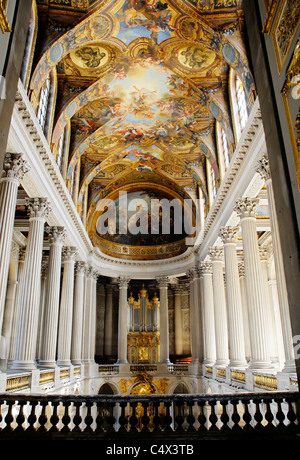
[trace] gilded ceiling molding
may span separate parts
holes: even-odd
[[[291,61],[286,73],[286,80],[282,91],[282,95],[285,107],[290,134],[294,157],[298,187],[300,190],[300,108],[299,104],[300,94],[300,39],[298,39]],[[291,112],[292,108],[296,103],[298,107],[298,112],[294,121]]]
[[[278,6],[280,2],[280,0],[271,0],[271,2],[269,4],[266,16],[266,19],[263,27],[262,32],[269,35],[271,31],[275,18]]]
[[[2,0],[0,4],[0,27],[2,31],[3,34],[7,32],[11,32],[11,29],[7,19],[6,15],[8,0]]]

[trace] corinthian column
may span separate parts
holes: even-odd
[[[81,365],[82,355],[82,343],[83,335],[82,331],[83,317],[84,306],[85,284],[85,277],[86,263],[81,261],[75,263],[75,277],[74,300],[73,322],[72,333],[71,358],[72,364],[77,365]]]
[[[18,187],[24,175],[28,170],[26,161],[22,159],[22,155],[20,154],[6,153],[3,166],[2,176],[0,180],[0,226],[1,230],[0,235],[0,316],[0,332],[2,329],[5,300],[5,295],[7,284],[11,248],[16,204]]]
[[[223,242],[224,246],[225,267],[226,287],[226,292],[228,316],[229,344],[230,350],[230,367],[244,367],[247,365],[245,357],[245,346],[243,322],[242,305],[237,258],[236,248],[237,240],[236,234],[238,230],[238,227],[227,226],[220,229],[219,235]]]
[[[215,363],[216,357],[215,333],[214,314],[214,302],[213,298],[212,275],[212,264],[208,262],[202,262],[200,265],[201,272],[203,277],[203,311],[204,315],[205,335],[204,339],[205,341],[205,355],[204,364],[209,364],[211,365]]]
[[[198,364],[201,359],[200,355],[202,335],[201,325],[202,325],[201,317],[200,286],[200,269],[195,267],[189,271],[188,274],[190,278],[190,326],[191,342],[192,360],[194,364]]]
[[[157,279],[158,286],[160,291],[160,362],[164,364],[170,364],[169,355],[169,333],[168,310],[168,288],[169,278],[165,277],[162,277]]]
[[[283,372],[292,373],[296,371],[295,366],[293,345],[291,321],[290,319],[289,306],[286,282],[283,260],[281,244],[276,211],[276,206],[274,196],[272,181],[270,173],[268,156],[265,154],[258,164],[257,171],[265,181],[268,199],[268,205],[270,216],[270,222],[274,257],[274,261],[277,281],[278,295],[284,345],[285,361]]]
[[[127,342],[128,320],[127,294],[129,279],[121,276],[118,280],[119,286],[119,307],[118,330],[118,359],[117,364],[128,364],[127,355]]]
[[[25,202],[29,212],[29,231],[27,247],[22,278],[23,286],[22,298],[20,300],[20,311],[18,333],[16,347],[16,358],[13,364],[13,368],[22,369],[34,369],[35,365],[37,333],[38,326],[40,294],[41,272],[42,253],[43,245],[44,225],[50,209],[49,201],[45,198],[28,198]]]
[[[228,344],[228,337],[227,314],[226,300],[225,293],[223,271],[223,248],[215,247],[210,247],[209,253],[212,260],[212,275],[213,287],[214,309],[215,326],[216,344],[216,365],[229,365]]]
[[[60,283],[61,271],[62,246],[65,236],[65,231],[64,227],[55,227],[47,227],[45,231],[49,234],[50,240],[50,245],[48,269],[47,277],[46,294],[41,341],[41,351],[39,365],[41,367],[55,367],[57,332],[59,309]]]
[[[261,265],[260,263],[258,242],[256,228],[256,220],[258,199],[254,198],[241,198],[236,202],[235,211],[240,218],[242,231],[245,272],[246,287],[249,311],[252,358],[250,368],[268,368],[272,367],[268,347],[268,340],[266,334],[266,313],[264,303],[264,289]]]
[[[178,357],[179,356],[183,354],[183,334],[182,321],[181,300],[181,295],[182,289],[180,286],[176,286],[174,290],[175,302],[175,353]]]
[[[96,323],[96,292],[97,272],[92,266],[88,266],[86,270],[86,288],[83,325],[83,334],[82,355],[82,359],[84,363],[94,363],[95,355],[95,345]]]
[[[70,366],[71,364],[70,356],[71,350],[72,329],[73,311],[74,285],[74,272],[75,260],[77,253],[77,248],[73,247],[65,247],[63,250],[63,256],[62,260],[64,266],[61,293],[61,297],[59,317],[58,339],[57,350],[57,365],[62,366]]]

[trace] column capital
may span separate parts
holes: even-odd
[[[245,268],[243,260],[242,262],[239,262],[238,265],[239,276],[242,277],[246,276],[245,275]]]
[[[169,278],[167,277],[160,277],[156,278],[156,280],[157,283],[159,288],[163,288],[168,287],[169,282]]]
[[[214,261],[223,261],[224,257],[224,249],[221,247],[214,246],[209,248],[209,254],[213,262]]]
[[[212,274],[212,264],[213,263],[204,261],[200,263],[200,267],[201,273],[202,275],[211,274]]]
[[[270,256],[270,250],[266,247],[259,246],[259,252],[260,260],[263,261],[268,261]]]
[[[88,265],[87,263],[86,268],[86,275],[91,278],[95,280],[97,280],[98,275],[98,271],[91,265]]]
[[[60,226],[48,226],[45,228],[46,234],[47,232],[50,238],[50,244],[61,243],[62,245],[64,241],[66,236],[66,231],[64,227]]]
[[[234,210],[241,219],[244,218],[251,217],[255,218],[257,214],[257,205],[260,199],[256,198],[251,198],[245,197],[247,198],[241,198],[236,201],[236,206],[235,204]]]
[[[62,252],[62,256],[63,262],[70,262],[75,261],[75,259],[78,253],[78,251],[76,247],[64,247]]]
[[[19,262],[24,262],[25,260],[26,250],[26,246],[24,247],[19,247]]]
[[[237,232],[239,231],[239,227],[237,226],[224,226],[219,230],[219,234],[218,234],[224,244],[229,243],[237,243]]]
[[[81,261],[77,261],[75,264],[75,273],[77,274],[81,273],[84,274],[86,270],[87,264],[85,262]]]
[[[196,278],[199,278],[201,274],[200,271],[200,266],[194,266],[196,267],[192,267],[187,273],[188,277],[189,275],[190,281],[192,281]]]
[[[126,277],[120,277],[119,276],[118,281],[119,288],[128,288],[129,282],[130,282],[130,278]]]
[[[256,171],[266,182],[271,179],[269,164],[269,159],[267,154],[264,154],[263,156],[258,162],[256,169]]]
[[[50,202],[47,198],[41,198],[37,197],[35,198],[26,198],[25,201],[25,205],[27,206],[29,218],[40,218],[46,220],[49,214],[52,209]]]
[[[11,153],[7,152],[5,155],[3,165],[3,169],[1,177],[3,179],[15,179],[21,182],[26,172],[28,172],[30,168],[26,160],[23,159],[22,154],[18,153]]]

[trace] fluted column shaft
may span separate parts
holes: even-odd
[[[41,341],[41,351],[39,365],[41,367],[54,367],[56,363],[57,327],[58,327],[59,308],[60,286],[61,270],[62,248],[65,235],[65,231],[63,227],[58,227],[47,227],[46,230],[50,237],[50,246],[47,279],[46,290],[46,294]]]
[[[112,335],[113,313],[113,302],[112,295],[113,291],[112,286],[108,285],[106,288],[106,295],[105,316],[105,346],[104,348],[105,356],[110,357],[112,354]]]
[[[57,351],[57,365],[62,366],[70,366],[71,364],[70,356],[71,350],[72,329],[73,311],[74,287],[74,272],[75,260],[77,253],[77,249],[73,247],[64,247],[62,260],[63,262],[63,276],[61,292],[59,319]]]
[[[228,343],[227,309],[224,284],[223,269],[223,248],[211,247],[209,252],[212,262],[212,277],[213,287],[214,309],[215,326],[216,346],[216,365],[225,365],[229,364]]]
[[[168,308],[168,287],[169,279],[166,277],[162,277],[157,279],[158,284],[160,293],[160,362],[164,364],[170,363],[169,356],[169,331]]]
[[[1,230],[0,235],[0,332],[2,329],[5,301],[5,297],[7,282],[11,248],[16,204],[18,187],[24,175],[28,170],[25,159],[23,160],[21,154],[14,154],[8,153],[5,155],[2,174],[0,181],[0,226]]]
[[[178,357],[179,356],[183,354],[183,334],[182,321],[181,300],[181,293],[182,291],[180,287],[176,287],[174,293],[175,299],[174,304],[175,302],[175,353]]]
[[[22,296],[23,283],[24,265],[25,260],[26,248],[19,248],[19,254],[18,277],[18,282],[16,290],[15,303],[12,325],[9,353],[8,365],[10,366],[13,364],[15,357],[17,336],[18,332],[18,321],[20,309],[20,305]]]
[[[83,320],[84,300],[85,292],[85,274],[86,264],[81,261],[75,263],[75,276],[74,299],[73,320],[72,331],[71,354],[71,358],[72,364],[77,365],[81,365],[82,351],[82,346],[83,332],[82,328]]]
[[[214,301],[213,297],[212,274],[212,267],[211,263],[207,262],[202,262],[200,266],[203,279],[203,309],[205,329],[205,353],[204,364],[214,364],[216,359],[215,329],[214,318]]]
[[[219,233],[224,245],[225,270],[226,284],[226,293],[228,317],[229,343],[230,351],[230,367],[243,367],[247,365],[245,357],[245,344],[243,322],[242,306],[237,257],[236,248],[237,240],[236,233],[238,229],[237,227],[226,226],[221,228]]]
[[[273,187],[269,166],[269,161],[267,155],[264,155],[260,161],[258,166],[257,171],[265,181],[267,191],[269,212],[274,256],[275,269],[276,273],[278,293],[278,297],[281,319],[284,348],[285,358],[285,362],[283,372],[292,373],[296,371],[295,365],[291,321],[290,317],[288,297],[285,273],[284,268],[282,250],[276,210],[276,205],[274,196]]]
[[[191,343],[192,359],[194,364],[198,364],[200,360],[200,348],[201,326],[201,322],[200,315],[201,311],[200,296],[200,272],[198,268],[194,267],[193,269],[189,271],[190,281],[190,325]]]
[[[128,364],[127,353],[127,343],[128,321],[128,289],[129,279],[125,278],[126,277],[122,277],[118,279],[119,287],[119,306],[118,329],[118,359],[117,364]]]
[[[18,332],[16,347],[16,358],[13,364],[13,368],[24,369],[35,369],[35,361],[37,334],[39,314],[41,270],[44,228],[45,221],[50,210],[50,206],[48,200],[44,198],[34,198],[32,199],[26,199],[26,204],[28,208],[30,216],[29,221],[29,233],[24,265],[23,280],[23,290],[21,299]]]
[[[258,199],[250,198],[241,198],[236,202],[235,210],[240,218],[242,232],[244,259],[246,287],[249,312],[251,342],[252,360],[249,368],[270,368],[271,364],[268,346],[268,340],[266,334],[266,315],[264,303],[264,290],[262,273],[260,261],[257,235],[256,228],[256,221],[257,205]]]

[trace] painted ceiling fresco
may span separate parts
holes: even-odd
[[[84,199],[88,196],[85,222],[90,235],[95,234],[97,203],[102,199],[119,190],[140,184],[144,192],[160,185],[167,188],[171,196],[197,198],[200,188],[207,201],[206,159],[210,162],[218,181],[219,173],[216,149],[215,125],[217,121],[224,127],[231,153],[234,148],[233,129],[229,113],[228,80],[230,67],[235,69],[244,83],[245,89],[250,95],[254,88],[252,77],[248,67],[243,40],[243,17],[238,0],[175,1],[157,0],[105,0],[90,2],[82,2],[89,13],[74,27],[63,34],[52,36],[32,75],[31,86],[32,93],[37,99],[42,84],[48,73],[55,70],[58,83],[57,107],[50,144],[55,155],[61,135],[67,126],[71,132],[69,159],[67,170],[67,183],[71,180],[76,164],[80,163],[80,177],[76,202],[78,210],[82,213]],[[76,8],[75,1],[59,2],[61,6]]]

